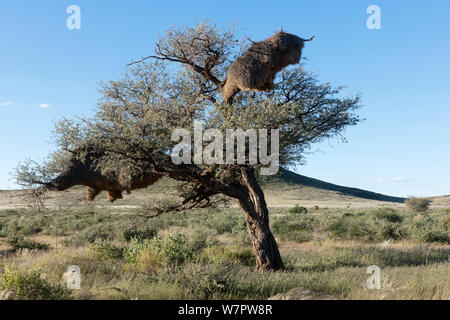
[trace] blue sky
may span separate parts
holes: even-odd
[[[346,85],[348,94],[361,94],[364,107],[359,112],[364,122],[346,131],[347,144],[333,141],[315,145],[316,152],[307,156],[307,164],[296,169],[298,173],[331,182],[398,196],[425,196],[450,194],[450,60],[450,0],[420,1],[364,1],[227,1],[225,5],[214,1],[108,1],[104,0],[40,1],[2,0],[0,4],[0,189],[13,188],[9,173],[24,158],[42,159],[52,148],[50,138],[54,120],[64,116],[92,115],[98,98],[97,85],[99,81],[119,78],[128,62],[152,53],[154,41],[172,24],[193,24],[195,20],[208,18],[224,27],[235,21],[252,40],[260,40],[270,35],[280,27],[306,38],[315,33],[316,39],[307,45],[304,51],[307,69],[317,72],[320,79],[336,85]],[[67,7],[73,3],[81,8],[81,30],[66,29]],[[381,8],[381,30],[370,30],[366,27],[367,7],[373,4]]]

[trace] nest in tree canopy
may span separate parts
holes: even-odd
[[[228,67],[227,77],[220,89],[224,102],[231,103],[234,96],[241,91],[269,91],[273,89],[274,83],[274,79],[277,73],[289,65],[299,63],[304,45],[304,41],[311,41],[314,37],[306,40],[292,34],[280,31],[274,35],[260,42],[253,42],[252,46],[240,57]]]
[[[105,155],[102,151],[97,151],[90,148],[84,151],[85,155],[81,160],[79,156],[79,151],[74,152],[63,171],[53,180],[45,186],[50,190],[59,191],[65,190],[76,185],[83,185],[88,187],[87,196],[87,201],[93,201],[98,194],[102,191],[107,191],[109,201],[113,202],[118,199],[122,199],[122,194],[125,190],[128,194],[131,190],[145,188],[157,182],[162,177],[149,172],[130,177],[126,182],[112,175],[102,174],[96,166],[95,161]]]

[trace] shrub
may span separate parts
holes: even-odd
[[[112,234],[113,232],[108,226],[100,225],[96,225],[83,230],[79,237],[82,243],[83,242],[94,243],[95,241],[100,240],[112,240],[113,236]]]
[[[29,239],[26,239],[20,236],[14,236],[10,238],[9,238],[7,242],[13,247],[13,250],[25,249],[34,250],[42,250],[44,251],[49,249],[50,245],[46,243],[44,243]]]
[[[437,242],[446,243],[450,244],[450,239],[448,233],[444,231],[437,230],[433,230],[433,231],[426,232],[424,236],[424,241],[429,242]]]
[[[249,266],[254,266],[256,262],[255,257],[251,250],[247,248],[240,246],[232,246],[228,247],[218,246],[213,246],[204,249],[201,255],[201,259],[202,261],[218,263],[239,264]]]
[[[132,238],[129,247],[125,247],[123,253],[127,263],[140,271],[147,271],[158,272],[162,267],[167,266],[175,267],[184,264],[187,260],[192,258],[192,252],[188,247],[185,236],[178,233],[170,234],[163,238],[158,236],[150,240],[145,240],[143,241],[137,238]]]
[[[384,225],[381,230],[381,235],[382,239],[390,239],[397,240],[405,237],[406,236],[406,232],[404,230],[400,225],[392,223],[391,223]]]
[[[384,209],[379,209],[375,211],[375,215],[377,218],[386,220],[389,222],[395,223],[399,223],[403,221],[403,217],[399,214],[393,209],[389,208],[382,208]]]
[[[69,296],[69,291],[60,284],[52,284],[47,280],[42,278],[40,269],[35,269],[23,271],[16,269],[18,268],[5,266],[3,269],[3,273],[0,279],[0,291],[4,291],[7,299],[12,300],[56,300],[67,299]]]
[[[150,242],[143,242],[136,238],[132,238],[130,247],[125,248],[123,253],[127,263],[130,266],[136,270],[142,272],[149,272],[158,273],[165,265],[164,257],[160,251],[151,246]]]
[[[159,273],[162,268],[166,266],[162,253],[158,251],[151,247],[147,247],[143,250],[142,250],[136,258],[135,268],[139,271],[144,272],[151,272],[156,274]]]
[[[206,223],[206,227],[216,230],[217,234],[232,233],[234,229],[239,223],[243,220],[242,217],[234,215],[227,216],[227,215],[213,213],[215,214],[208,216]]]
[[[304,208],[306,207],[296,205],[296,206],[290,209],[289,208],[289,213],[296,214],[306,214],[308,212],[307,208]]]
[[[272,228],[273,232],[278,235],[283,239],[298,242],[304,242],[312,240],[313,236],[312,235],[318,222],[316,221],[314,217],[304,215],[300,217],[285,216],[278,219],[273,223]]]
[[[147,228],[140,230],[136,228],[128,228],[123,232],[123,236],[126,241],[130,242],[132,238],[137,238],[142,240],[146,239],[150,239],[156,236],[157,234],[157,230],[147,227]]]
[[[124,250],[124,248],[116,246],[110,242],[108,241],[103,241],[99,242],[92,243],[89,248],[99,257],[105,259],[119,259],[123,258]]]
[[[197,253],[204,249],[205,248],[216,245],[218,244],[218,240],[213,237],[208,233],[204,231],[196,229],[194,229],[192,234],[188,237],[187,246],[189,251],[193,254]]]
[[[444,230],[446,231],[450,231],[450,214],[439,219],[439,227]]]
[[[220,296],[221,293],[230,292],[233,287],[235,281],[233,276],[237,271],[235,266],[228,265],[214,264],[205,265],[201,264],[189,264],[179,272],[174,280],[178,285],[196,298],[202,300],[213,299]]]
[[[369,240],[373,240],[377,233],[379,226],[373,224],[367,217],[358,215],[348,214],[344,214],[339,219],[330,220],[330,222],[325,223],[325,230],[328,231],[331,238],[345,239],[364,238]]]
[[[158,247],[159,245],[161,250],[166,260],[170,264],[182,265],[188,258],[192,257],[192,253],[188,249],[186,243],[186,238],[183,234],[177,233],[172,234],[168,234],[166,238],[159,242],[155,241]]]
[[[427,211],[431,202],[430,200],[426,199],[417,198],[413,197],[408,198],[410,199],[405,200],[405,203],[408,209],[415,212],[423,212]]]

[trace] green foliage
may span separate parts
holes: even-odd
[[[390,222],[395,223],[399,223],[403,221],[403,217],[399,214],[393,209],[389,208],[383,208],[375,211],[375,216],[380,219],[384,219]]]
[[[146,239],[150,239],[156,236],[158,231],[150,227],[146,227],[142,229],[139,229],[135,227],[131,227],[133,228],[128,228],[124,230],[123,235],[124,239],[128,242],[133,238],[141,239],[142,240]]]
[[[289,209],[289,213],[296,214],[306,214],[308,212],[307,208],[297,205],[293,208]]]
[[[449,233],[445,231],[437,230],[432,230],[432,231],[425,232],[423,240],[426,242],[438,242],[443,243],[450,244],[450,240]]]
[[[405,203],[408,209],[415,212],[424,212],[428,210],[430,205],[431,201],[427,199],[416,198],[414,197],[410,197],[409,199],[405,200]]]
[[[294,241],[299,242],[304,242],[309,241],[313,238],[312,232],[314,231],[317,221],[314,217],[306,216],[297,217],[297,216],[285,216],[278,219],[272,224],[272,229],[275,234],[279,235],[282,239]]]
[[[107,224],[99,224],[88,227],[82,231],[78,234],[76,236],[78,243],[82,244],[86,243],[93,243],[97,241],[114,240],[116,231],[112,225],[105,223]]]
[[[210,262],[219,263],[237,264],[249,266],[254,266],[256,262],[254,255],[251,249],[247,247],[237,246],[226,246],[228,247],[220,246],[212,246],[204,249],[201,255],[201,260]]]
[[[230,291],[235,281],[233,278],[233,273],[237,269],[232,266],[216,264],[209,264],[205,265],[201,264],[191,264],[193,263],[187,265],[177,273],[174,281],[192,296],[198,299],[204,300],[209,299],[219,298],[221,293],[222,294]],[[173,274],[170,278],[174,278]]]
[[[14,250],[26,249],[31,250],[44,250],[42,251],[49,250],[50,246],[49,244],[40,242],[30,239],[23,238],[22,236],[13,236],[8,239],[7,243],[11,246],[12,246]]]
[[[192,257],[192,252],[188,249],[186,241],[186,236],[182,234],[178,233],[169,233],[164,239],[160,238],[154,238],[153,244],[155,248],[159,248],[159,251],[163,253],[166,260],[169,264],[181,265],[188,259]]]
[[[17,214],[9,215],[2,219],[0,217],[0,237],[16,236],[18,235],[27,236],[39,233],[46,227],[48,227],[48,220],[45,216],[39,215],[30,214],[22,216]]]
[[[52,284],[47,280],[42,278],[41,270],[36,268],[35,269],[23,271],[18,269],[13,266],[4,266],[0,278],[0,291],[5,291],[8,299],[13,300],[57,300],[66,299],[70,296],[68,290],[59,284]]]
[[[192,249],[190,249],[187,243],[186,238],[183,234],[177,233],[168,233],[165,237],[157,236],[149,240],[143,240],[136,238],[132,238],[128,246],[121,249],[126,262],[141,271],[147,271],[158,272],[163,266],[176,267],[182,265],[193,257]],[[146,270],[146,268],[150,268],[152,270]]]
[[[450,251],[446,245],[448,213],[441,209],[433,209],[418,218],[416,214],[398,208],[394,212],[404,219],[392,222],[390,209],[322,209],[304,214],[296,215],[283,208],[273,209],[271,218],[278,241],[311,241],[311,244],[297,246],[289,244],[282,247],[282,254],[287,270],[279,272],[254,273],[255,258],[250,244],[236,243],[241,235],[249,239],[239,208],[230,208],[217,211],[214,218],[209,210],[195,210],[190,213],[175,216],[165,215],[149,220],[137,220],[130,223],[131,216],[104,212],[100,215],[87,212],[50,212],[43,225],[31,215],[20,211],[10,216],[0,212],[0,223],[4,225],[14,220],[22,226],[36,222],[42,225],[43,233],[53,230],[60,234],[54,227],[63,228],[70,238],[79,239],[80,234],[94,227],[106,230],[111,233],[108,240],[98,239],[91,244],[85,240],[80,247],[69,247],[26,255],[10,255],[7,266],[17,259],[22,269],[30,273],[38,258],[42,270],[40,280],[23,277],[30,286],[16,285],[33,293],[22,293],[20,299],[25,295],[43,300],[49,291],[54,293],[52,299],[58,299],[58,286],[50,279],[60,279],[69,264],[79,265],[83,273],[82,291],[72,297],[84,299],[264,299],[297,286],[343,298],[380,298],[376,296],[360,296],[367,293],[360,285],[369,277],[366,273],[367,266],[375,264],[383,268],[390,281],[382,284],[389,285],[393,280],[392,288],[399,289],[382,291],[390,298],[447,298],[448,292],[442,284],[448,277],[448,258]],[[125,229],[133,229],[133,225],[138,225],[138,230],[154,229],[159,231],[157,237],[146,239],[135,237],[126,242],[123,234]],[[216,229],[211,227],[230,216],[235,223],[231,233],[227,232],[217,237]],[[408,242],[385,246],[376,242],[394,238],[397,234]],[[38,284],[43,279],[52,290],[35,289],[44,286]],[[424,242],[434,242],[441,245],[423,246]],[[341,230],[335,234],[331,231],[332,227]],[[80,229],[76,235],[68,230]],[[299,238],[309,236],[307,240]],[[14,286],[9,286],[12,293]]]
[[[446,215],[440,218],[438,222],[438,226],[443,230],[448,231],[450,231],[450,215],[448,214],[446,214]]]
[[[90,248],[98,257],[105,259],[119,259],[123,258],[124,254],[124,249],[123,247],[119,247],[115,245],[108,241],[99,241],[101,242],[97,242],[91,243]]]
[[[196,229],[195,228],[187,238],[187,244],[188,250],[193,253],[192,254],[193,256],[197,254],[206,248],[217,245],[218,243],[217,239],[209,233],[202,230]]]

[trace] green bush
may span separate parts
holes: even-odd
[[[194,229],[192,233],[188,238],[187,236],[187,245],[188,251],[189,251],[193,254],[195,254],[199,252],[205,248],[216,245],[218,244],[218,240],[209,233],[201,230],[195,229]]]
[[[230,246],[226,247],[222,246],[213,246],[204,249],[201,255],[201,259],[202,261],[219,263],[238,264],[249,266],[254,266],[256,263],[255,257],[252,251],[248,248],[240,246]]]
[[[95,242],[90,245],[90,249],[99,257],[105,259],[119,259],[123,258],[124,254],[124,248],[122,247],[115,246],[115,245],[108,241],[103,241],[99,242]]]
[[[188,250],[186,242],[186,238],[183,234],[177,233],[169,234],[161,241],[155,241],[155,247],[159,247],[160,251],[163,252],[164,256],[169,264],[173,264],[180,265],[184,263],[188,259],[192,257],[192,254],[190,250]]]
[[[208,215],[207,220],[204,222],[208,228],[216,230],[217,234],[232,233],[236,226],[240,224],[243,220],[241,216],[232,215],[228,216],[224,214],[213,213],[210,215]]]
[[[143,229],[132,228],[128,228],[123,232],[123,236],[126,241],[130,242],[132,238],[137,238],[142,240],[146,239],[150,239],[156,236],[158,231],[154,229],[149,227],[147,227]]]
[[[393,209],[389,208],[382,208],[384,209],[379,209],[375,211],[375,216],[380,219],[383,219],[389,222],[396,223],[400,223],[403,221],[403,217],[399,214]]]
[[[401,239],[406,237],[406,233],[403,228],[399,225],[394,223],[388,223],[382,227],[381,232],[382,239],[387,239],[385,240],[391,239],[396,240]]]
[[[286,216],[276,219],[271,228],[274,233],[279,236],[283,239],[298,242],[304,242],[312,240],[312,234],[315,229],[317,222],[315,218],[307,215],[304,215],[299,217],[293,216]]]
[[[447,232],[438,230],[434,230],[426,233],[425,232],[424,239],[422,239],[426,242],[437,242],[450,244],[450,240],[449,235]]]
[[[365,216],[356,215],[350,214],[343,214],[341,218],[330,219],[330,221],[325,223],[324,229],[328,232],[331,238],[345,239],[364,238],[370,240],[372,240],[377,237],[377,230],[381,227],[375,225]]]
[[[450,215],[446,215],[446,216],[440,218],[439,221],[439,226],[441,229],[446,231],[450,231]]]
[[[207,265],[201,264],[194,264],[191,263],[177,273],[173,281],[185,290],[196,299],[206,300],[209,299],[220,298],[220,295],[224,293],[230,292],[234,285],[235,280],[233,279],[233,275],[237,272],[236,267],[231,265],[211,264]],[[169,275],[170,277],[174,275]]]
[[[82,231],[79,236],[79,241],[80,239],[82,243],[94,243],[95,241],[102,240],[113,240],[114,238],[114,232],[111,227],[112,226],[107,225],[103,225],[99,224],[101,225],[95,225],[88,228]]]
[[[289,213],[296,214],[306,214],[308,212],[307,208],[304,208],[306,207],[296,205],[296,206],[290,209],[289,208]]]
[[[10,300],[58,300],[67,299],[69,296],[69,291],[60,284],[52,284],[47,280],[42,278],[40,269],[35,269],[22,271],[12,266],[12,267],[4,266],[2,274],[0,278],[0,291],[5,291],[4,296]]]
[[[164,237],[158,236],[150,240],[143,240],[136,238],[132,238],[129,246],[123,248],[123,256],[128,264],[134,266],[141,271],[144,271],[146,265],[160,269],[164,266],[180,266],[193,257],[192,252],[188,246],[186,238],[183,234],[176,233],[172,234],[168,234]],[[156,270],[148,270],[151,271],[158,271]]]
[[[49,249],[50,245],[46,243],[44,243],[29,239],[26,239],[21,236],[13,236],[13,237],[8,238],[7,243],[13,247],[13,250],[25,249],[34,250],[42,250],[44,251]]]
[[[405,203],[408,209],[415,212],[423,212],[427,211],[431,202],[430,200],[426,199],[417,198],[413,197],[408,198],[410,199],[405,200]]]

